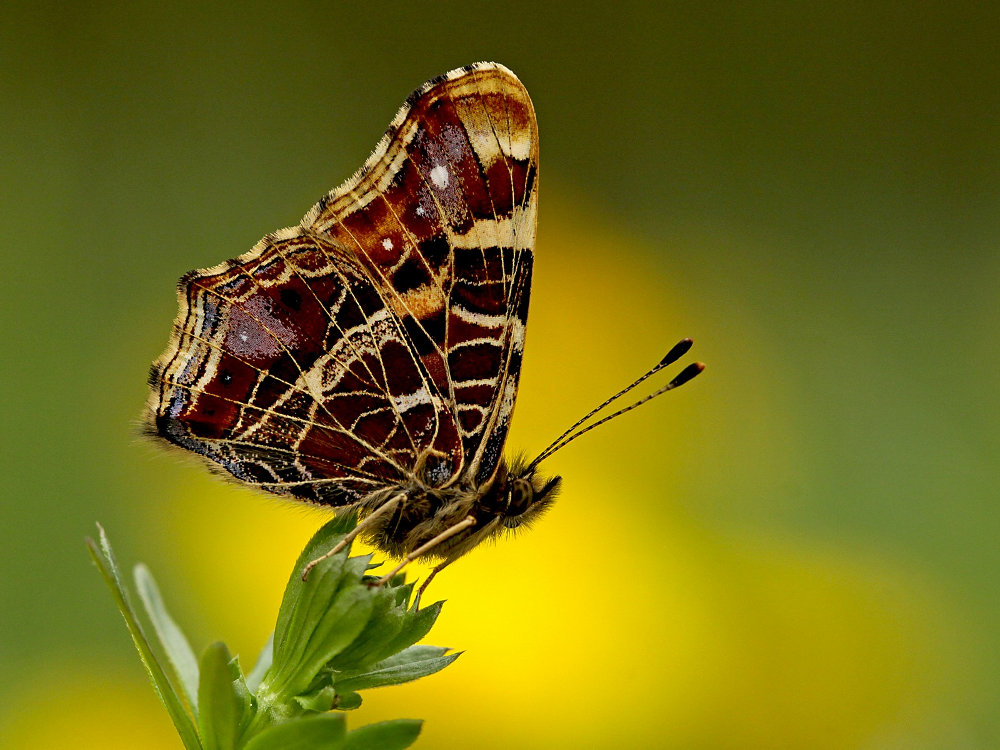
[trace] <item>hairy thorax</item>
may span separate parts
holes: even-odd
[[[470,517],[476,521],[469,529],[436,545],[426,556],[435,559],[454,560],[482,541],[525,524],[538,517],[554,500],[560,478],[546,479],[533,474],[521,477],[519,461],[509,468],[506,462],[502,462],[493,480],[485,486],[464,485],[460,484],[448,487],[432,487],[414,476],[410,482],[378,493],[360,504],[361,515],[372,515],[387,503],[394,503],[392,510],[379,515],[365,535],[370,543],[394,557],[403,557],[414,552],[443,532]]]

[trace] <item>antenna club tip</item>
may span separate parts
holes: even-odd
[[[693,346],[693,340],[690,338],[685,338],[675,344],[659,363],[657,367],[661,368],[673,363],[682,357]]]
[[[705,367],[704,363],[698,362],[687,365],[670,383],[669,388],[675,388],[686,383],[702,372]]]

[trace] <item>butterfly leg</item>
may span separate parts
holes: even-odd
[[[406,497],[406,493],[400,493],[384,503],[363,519],[337,544],[329,551],[323,555],[309,562],[302,571],[302,580],[306,581],[311,569],[324,560],[338,553],[348,546],[352,541],[378,518],[395,509],[398,504]]]
[[[420,600],[423,593],[437,574],[439,573],[454,561],[453,559],[449,559],[434,567],[427,577],[418,589],[415,599],[415,606],[419,607]]]
[[[391,571],[378,581],[377,585],[385,585],[408,564],[448,539],[466,529],[475,525],[476,521],[472,516],[466,516],[463,520],[451,526],[409,554]]]

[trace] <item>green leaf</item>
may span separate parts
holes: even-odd
[[[359,690],[404,682],[436,672],[458,657],[444,648],[411,645],[426,634],[441,610],[441,602],[421,610],[409,603],[414,588],[400,574],[387,586],[375,586],[376,579],[365,574],[372,568],[370,556],[348,558],[348,549],[317,564],[306,583],[300,577],[306,564],[332,548],[355,523],[351,516],[330,521],[310,541],[294,568],[280,608],[277,626],[247,680],[223,643],[211,644],[197,662],[186,638],[167,610],[151,573],[141,564],[134,569],[135,583],[156,638],[149,641],[122,585],[120,575],[105,534],[100,528],[100,547],[88,539],[90,552],[113,594],[153,683],[188,750],[310,750],[317,748],[359,750],[390,750],[408,747],[420,733],[420,722],[409,720],[384,722],[347,733],[342,712],[361,706]]]
[[[308,716],[293,721],[268,728],[248,741],[242,750],[336,750],[343,747],[346,721],[342,713],[328,713]]]
[[[324,560],[311,571],[307,582],[291,583],[285,592],[274,633],[274,661],[280,664],[295,662],[308,643],[308,636],[311,632],[315,613],[328,607],[338,588],[346,561],[346,552]]]
[[[443,647],[422,644],[412,646],[381,661],[377,666],[380,668],[401,666],[412,663],[440,657],[446,654],[450,649]]]
[[[357,692],[348,692],[344,693],[338,693],[337,704],[337,710],[354,710],[358,708],[362,705],[362,698]]]
[[[303,710],[319,713],[329,711],[338,706],[338,697],[334,688],[330,684],[325,686],[309,694],[296,696],[294,700]]]
[[[236,660],[232,658],[225,643],[216,642],[207,647],[201,656],[200,665],[201,678],[198,690],[198,701],[199,709],[198,724],[205,750],[235,750],[237,743],[253,712],[251,701]]]
[[[197,660],[184,634],[166,609],[159,590],[151,573],[145,565],[139,564],[133,568],[133,576],[137,591],[162,648],[174,670],[190,706],[197,712],[197,696],[199,677]]]
[[[355,526],[356,518],[354,514],[347,513],[335,517],[317,531],[300,554],[290,574],[279,610],[275,631],[275,643],[280,645],[288,628],[295,607],[299,601],[306,582],[302,580],[302,574],[307,564],[325,554],[330,550]],[[322,563],[311,571],[310,578],[324,566]],[[346,559],[349,552],[349,546],[339,557]],[[332,557],[323,563],[329,563]]]
[[[371,557],[347,559],[348,549],[323,560],[311,570],[307,581],[302,581],[301,572],[311,560],[316,559],[334,546],[353,525],[353,516],[335,519],[322,527],[306,546],[295,565],[283,598],[274,635],[274,663],[264,682],[269,691],[287,694],[286,698],[307,690],[324,663],[319,663],[325,650],[327,660],[350,643],[364,624],[349,620],[344,625],[358,625],[352,633],[338,626],[331,610],[338,615],[350,609],[351,599],[356,600],[364,610],[371,597],[369,588],[359,583]],[[365,620],[370,614],[370,605],[367,611],[353,612],[355,619]],[[354,591],[348,598],[336,603],[337,596],[347,590]],[[338,645],[330,640],[331,634],[347,638]]]
[[[171,718],[185,747],[189,750],[202,750],[193,718],[156,657],[149,641],[146,637],[122,584],[114,554],[103,528],[98,524],[100,547],[91,539],[86,540],[90,554],[110,590],[118,608],[125,620],[127,627],[156,692]]]
[[[273,660],[273,645],[274,636],[273,632],[262,649],[251,672],[246,679],[247,687],[251,692],[255,692],[259,686],[265,675],[270,668]]]
[[[276,633],[274,663],[262,686],[285,702],[316,687],[314,681],[330,660],[353,642],[364,629],[371,615],[377,591],[360,580],[370,557],[358,557],[345,560],[338,554],[315,567],[300,592],[300,601],[290,605],[286,631],[281,637]]]
[[[357,671],[367,668],[399,649],[387,649],[387,645],[393,641],[402,629],[406,620],[406,611],[396,605],[396,591],[389,588],[381,587],[371,589],[375,593],[372,611],[364,631],[346,648],[333,658],[329,665],[333,669],[339,671]]]
[[[422,726],[421,720],[405,719],[399,719],[368,725],[349,732],[341,746],[342,750],[402,750],[410,746],[417,738]]]
[[[307,649],[303,653],[299,665],[300,673],[314,676],[320,672],[330,660],[350,645],[363,631],[371,616],[377,591],[360,581],[361,576],[348,574],[327,611],[313,613],[312,630]],[[364,564],[366,558],[353,558],[346,563],[345,568],[356,562]],[[307,682],[296,692],[300,692],[309,686]]]
[[[399,652],[414,644],[428,633],[439,615],[444,602],[440,601],[429,606],[419,609],[410,608],[407,612],[403,627],[397,635],[386,645],[384,653],[387,655]]]
[[[410,598],[415,584],[413,582],[391,587],[396,595],[396,604],[404,607],[409,607]]]
[[[427,634],[441,611],[443,602],[438,602],[423,609],[407,608],[413,585],[400,583],[379,589],[380,594],[392,598],[396,605],[381,614],[384,601],[380,598],[367,628],[350,647],[335,658],[331,664],[334,669],[345,672],[361,672],[367,670],[380,661],[409,647]]]
[[[447,649],[430,646],[413,646],[375,665],[370,671],[357,675],[353,675],[334,683],[338,693],[346,691],[354,691],[408,682],[439,671],[454,661],[462,653],[446,654]]]

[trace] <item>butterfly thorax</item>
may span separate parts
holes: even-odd
[[[455,559],[486,539],[531,522],[547,509],[555,499],[560,481],[560,477],[546,478],[534,473],[526,473],[522,461],[516,461],[509,467],[506,461],[501,461],[495,476],[488,484],[481,486],[468,482],[442,487],[428,486],[417,473],[405,484],[388,491],[383,490],[359,504],[362,515],[372,515],[384,505],[397,499],[391,512],[384,513],[371,525],[367,537],[373,545],[395,557],[403,557],[467,517],[475,519],[474,525],[435,547],[427,556],[437,559]]]

